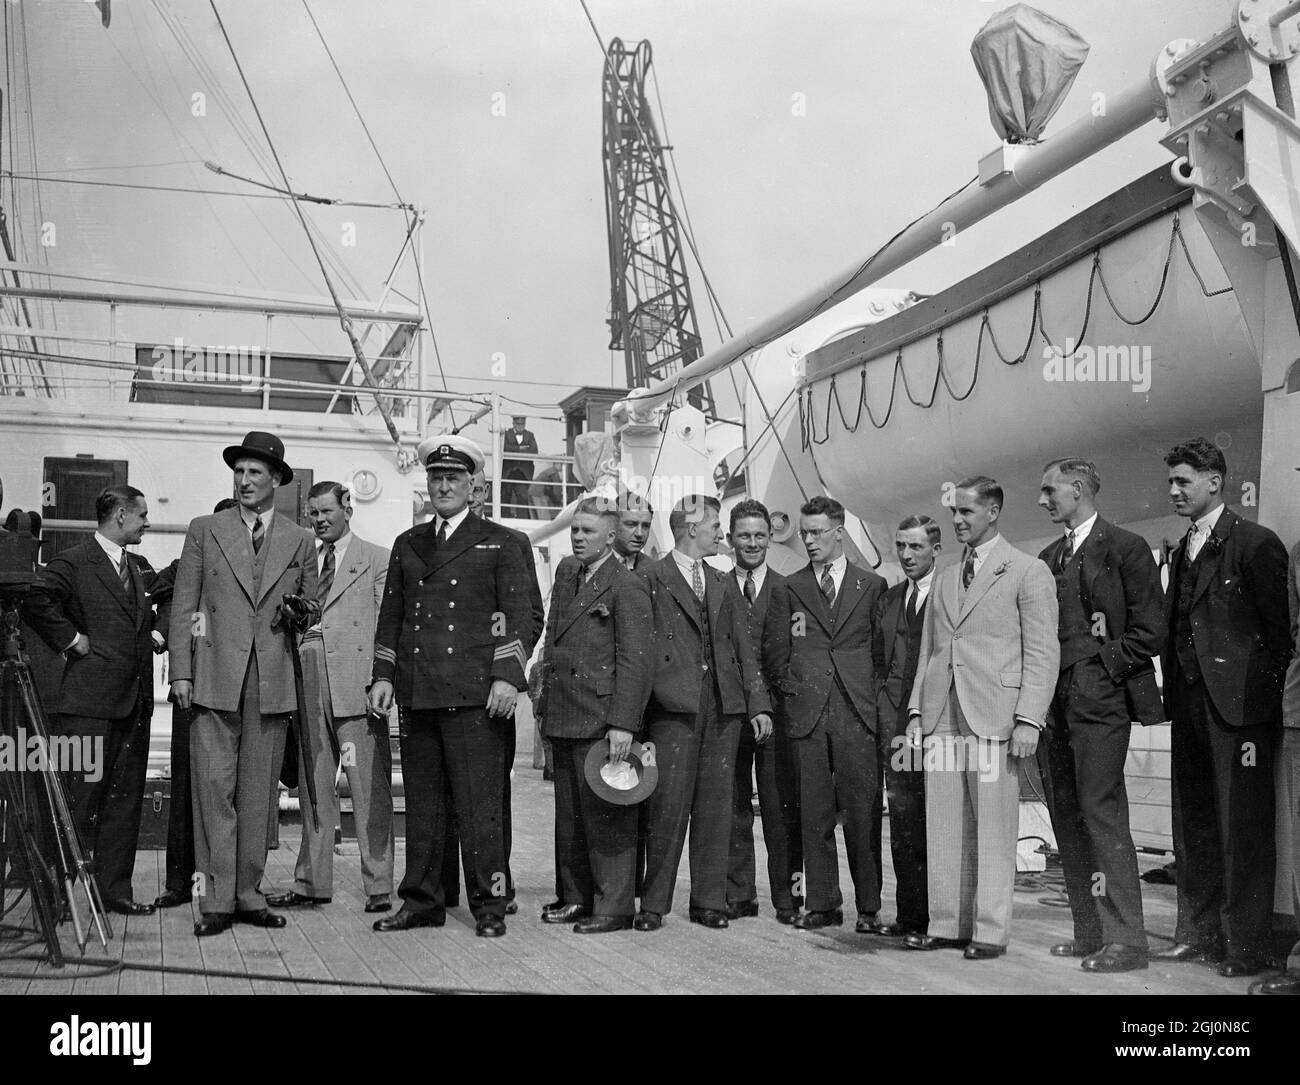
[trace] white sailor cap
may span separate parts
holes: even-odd
[[[430,437],[421,442],[416,451],[420,462],[426,469],[443,468],[466,470],[471,475],[484,469],[485,455],[476,443],[460,435],[444,434]]]

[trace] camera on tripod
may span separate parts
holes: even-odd
[[[31,515],[25,512],[18,512],[13,531],[8,533],[0,532],[0,593],[8,606],[11,597],[19,598],[38,583],[39,577],[37,566],[40,545],[40,541],[31,534]]]

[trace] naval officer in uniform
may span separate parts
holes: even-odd
[[[467,890],[479,937],[504,935],[507,893],[504,760],[518,692],[525,687],[524,669],[534,640],[526,569],[517,545],[504,528],[475,516],[468,507],[472,475],[483,468],[484,456],[476,444],[460,436],[445,435],[422,441],[417,454],[426,467],[434,518],[400,535],[394,543],[376,635],[371,705],[384,713],[395,700],[400,709],[400,747],[407,806],[407,867],[399,891],[402,909],[374,924],[377,931],[396,931],[446,922],[442,876],[447,815],[444,787],[449,786],[458,814],[471,875]]]

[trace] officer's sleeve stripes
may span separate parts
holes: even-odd
[[[374,651],[374,656],[376,660],[395,665],[396,659],[396,654],[394,650],[381,645],[376,645]]]
[[[518,665],[521,671],[525,669],[527,664],[527,655],[520,640],[516,638],[496,648],[494,655],[494,664],[513,659]]]

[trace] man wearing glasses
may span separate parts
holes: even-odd
[[[844,508],[838,501],[819,495],[801,507],[801,535],[811,563],[790,577],[773,595],[764,631],[764,667],[781,702],[781,725],[791,745],[800,798],[807,912],[794,922],[797,929],[810,930],[843,924],[835,827],[841,816],[858,916],[856,929],[863,933],[874,931],[880,904],[880,883],[872,848],[872,817],[880,798],[876,748],[877,711],[872,656],[877,604],[887,585],[881,576],[848,562],[844,552]]]

